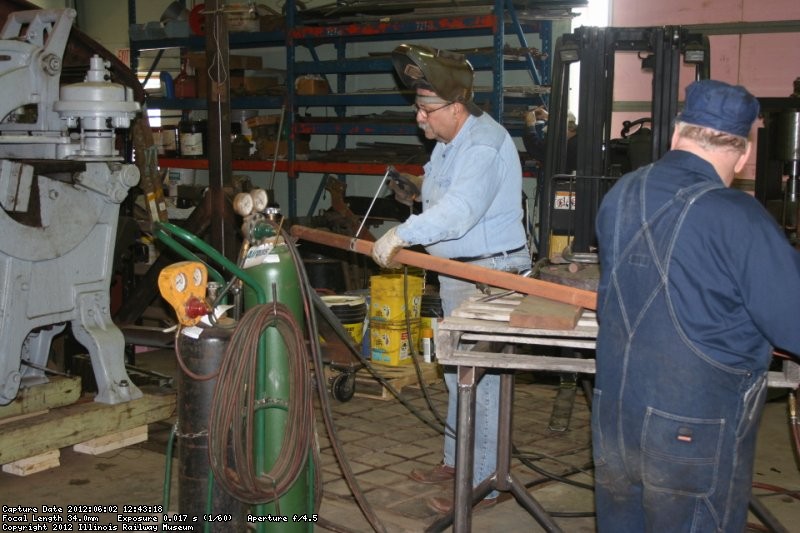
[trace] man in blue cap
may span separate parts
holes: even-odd
[[[797,312],[800,301],[800,256],[773,219],[751,195],[728,187],[747,162],[752,148],[750,135],[759,111],[758,101],[742,87],[705,79],[687,87],[684,111],[676,118],[671,150],[655,163],[623,176],[604,198],[596,219],[602,273],[598,296],[597,372],[592,410],[593,451],[596,470],[596,507],[598,532],[743,531],[746,524],[757,430],[765,399],[767,373],[774,347],[800,355],[800,330],[797,326]]]

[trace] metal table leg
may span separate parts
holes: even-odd
[[[548,533],[560,533],[561,529],[541,505],[527,490],[524,484],[510,473],[513,419],[514,371],[505,372],[501,376],[500,386],[497,461],[496,472],[473,489],[472,484],[474,465],[474,438],[476,389],[477,383],[484,372],[483,368],[464,366],[459,366],[457,370],[458,374],[458,408],[456,438],[456,470],[454,499],[451,513],[439,519],[429,526],[428,531],[441,531],[452,523],[454,533],[466,533],[471,531],[472,506],[494,490],[512,493],[515,498]],[[514,348],[507,344],[502,351],[509,353]]]
[[[476,387],[483,370],[473,367],[458,367],[458,395],[455,490],[453,509],[453,527],[455,532],[466,532],[471,530],[472,483],[474,467],[474,445],[475,437],[474,430],[476,406]]]

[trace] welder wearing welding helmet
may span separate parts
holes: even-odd
[[[431,48],[426,46],[402,44],[394,50],[392,56],[396,71],[404,86],[417,91],[414,106],[420,126],[427,139],[445,142],[452,138],[460,125],[456,123],[433,121],[428,121],[429,114],[451,108],[457,104],[463,107],[463,111],[478,117],[484,112],[473,102],[473,69],[462,54]],[[404,173],[397,179],[390,179],[389,184],[399,202],[411,206],[414,202],[419,200],[423,177]]]
[[[432,255],[498,270],[518,272],[530,268],[530,258],[522,218],[522,173],[518,150],[508,132],[473,102],[473,68],[463,55],[425,46],[404,44],[393,50],[392,57],[395,69],[402,84],[414,91],[415,120],[427,139],[436,140],[429,162],[425,163],[420,197],[422,212],[391,229],[374,244],[372,256],[380,266],[390,266],[397,251],[411,245],[422,245]],[[475,457],[473,484],[477,484],[494,472],[496,463],[499,376],[486,374],[477,386]],[[449,399],[443,463],[431,470],[412,471],[411,478],[423,484],[454,480],[456,403],[456,380],[454,372],[444,372],[449,391]],[[479,294],[473,281],[439,275],[440,294],[445,317],[469,297]],[[427,505],[439,512],[447,512],[453,507],[450,498],[435,497],[429,500]],[[497,492],[492,492],[478,506],[495,504]]]

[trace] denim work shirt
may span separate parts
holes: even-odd
[[[437,142],[429,161],[424,167],[424,179],[421,192],[423,213],[413,215],[397,228],[397,235],[409,244],[422,244],[431,255],[448,258],[480,255],[516,249],[527,243],[522,220],[522,173],[518,151],[508,132],[485,112],[481,117],[470,116],[451,143]]]
[[[722,364],[741,369],[764,369],[769,363],[773,346],[800,355],[800,330],[797,313],[800,302],[800,253],[791,247],[783,231],[769,213],[749,194],[732,188],[719,188],[702,195],[688,213],[676,242],[669,268],[669,294],[681,325],[690,340],[702,346],[704,351]],[[710,163],[687,151],[673,150],[664,155],[652,168],[645,200],[648,214],[657,210],[680,190],[703,181],[720,183],[720,178]],[[597,230],[600,243],[612,243],[616,215],[610,211],[617,204],[615,190],[621,190],[618,183],[607,194],[598,213]],[[609,280],[605,275],[613,265],[604,265],[601,248],[601,278],[598,293],[598,315],[602,329],[602,309]]]

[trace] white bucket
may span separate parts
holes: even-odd
[[[177,190],[179,185],[195,185],[196,169],[172,168],[167,171],[167,177],[169,192],[169,196],[173,197],[177,196]]]

